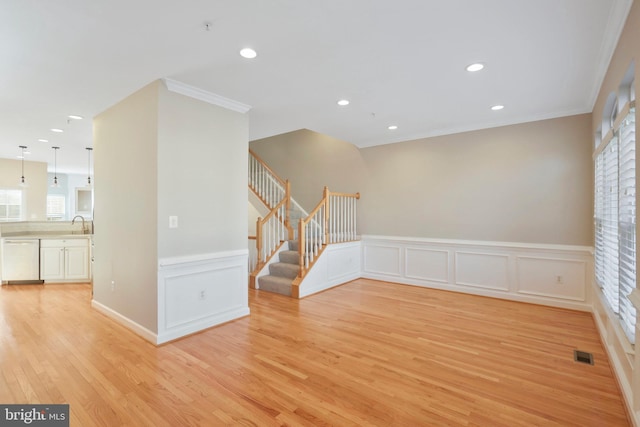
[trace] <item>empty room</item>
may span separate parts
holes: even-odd
[[[636,60],[640,55],[640,4],[632,0],[478,1],[363,0],[317,2],[240,0],[46,2],[7,0],[0,7],[0,45],[3,49],[0,151],[0,425],[149,426],[640,426],[640,358],[634,357],[640,294],[636,289]]]

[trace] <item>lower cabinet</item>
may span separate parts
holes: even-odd
[[[40,279],[46,282],[85,282],[90,280],[89,255],[89,239],[41,239],[40,244]]]

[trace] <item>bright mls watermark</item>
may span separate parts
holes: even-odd
[[[50,427],[69,427],[69,404],[31,405],[18,405],[14,404],[6,405],[0,404],[0,426],[27,426]]]

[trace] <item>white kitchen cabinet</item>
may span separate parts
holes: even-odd
[[[40,244],[40,278],[46,282],[86,282],[90,280],[89,256],[89,239],[41,239]]]

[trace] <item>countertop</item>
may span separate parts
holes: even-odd
[[[27,239],[89,239],[94,235],[90,234],[62,234],[54,232],[50,233],[44,232],[36,232],[32,233],[4,233],[0,238],[5,239],[12,239],[16,240]]]

